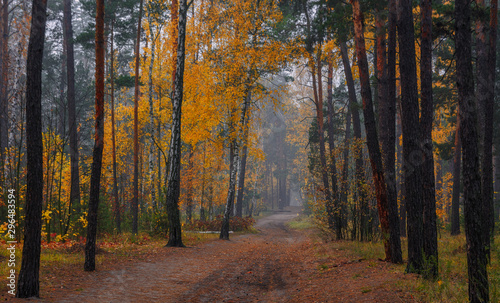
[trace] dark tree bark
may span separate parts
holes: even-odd
[[[392,263],[403,263],[402,257],[397,201],[395,162],[395,118],[396,114],[395,83],[395,78],[391,78],[389,83],[389,66],[386,62],[386,33],[383,16],[381,12],[377,11],[375,19],[377,48],[376,50],[377,56],[376,69],[378,72],[378,83],[379,129],[384,169],[384,173],[387,189],[387,207],[390,235],[389,239],[392,259]],[[395,48],[391,53],[391,64],[395,62]],[[391,65],[391,76],[395,77],[395,65]],[[391,47],[395,47],[396,40],[391,40]],[[389,86],[391,86],[391,94],[389,97]]]
[[[360,216],[360,241],[367,240],[367,234],[369,214],[368,213],[368,203],[363,187],[365,181],[364,176],[363,159],[362,150],[356,149],[354,153],[355,161],[355,177],[357,192],[357,199],[359,200]],[[354,138],[358,141],[362,139],[360,117],[354,82],[350,65],[349,58],[345,41],[340,41],[340,47],[342,60],[348,89],[349,105],[351,111],[353,124],[353,130]]]
[[[431,0],[422,0],[420,5],[422,18],[421,49],[421,59],[420,63],[421,81],[421,103],[420,134],[424,159],[422,166],[423,214],[424,247],[425,259],[427,263],[424,273],[424,277],[432,279],[436,278],[438,274],[438,257],[436,213],[435,181],[432,136],[433,113],[432,74],[432,13]]]
[[[0,164],[2,164],[2,181],[4,169],[3,165],[5,162],[5,149],[8,148],[8,96],[8,84],[9,54],[8,50],[9,32],[9,0],[4,0],[0,14],[0,34],[1,32],[0,42],[0,113]]]
[[[321,71],[322,67],[321,56],[321,48],[318,48],[317,59],[317,65],[312,62],[312,75],[313,87],[316,111],[316,116],[318,123],[318,129],[319,141],[321,172],[326,202],[326,208],[328,220],[328,225],[331,230],[335,229],[334,220],[334,213],[333,196],[330,190],[327,167],[324,133],[323,122],[323,106],[322,83],[322,75]]]
[[[169,239],[167,245],[169,247],[184,247],[182,240],[182,235],[179,210],[180,179],[181,161],[181,109],[183,97],[183,90],[185,51],[187,8],[186,0],[181,0],[179,6],[178,36],[177,51],[177,60],[173,96],[172,123],[172,130],[168,163],[169,167],[168,172],[168,181],[166,197],[167,211],[169,219]]]
[[[46,22],[46,12],[47,4],[45,0],[34,0],[32,4],[32,10],[31,29],[28,47],[26,79],[26,120],[27,158],[27,179],[24,234],[24,241],[21,267],[19,275],[16,297],[20,298],[39,297],[39,275],[41,244],[42,207],[43,199],[43,154],[42,131],[42,67]]]
[[[479,168],[477,118],[476,107],[475,103],[471,48],[470,16],[471,2],[467,0],[456,0],[455,5],[455,39],[458,98],[460,113],[460,138],[462,142],[464,199],[465,230],[467,245],[467,260],[469,284],[469,301],[473,303],[480,302],[489,302],[489,290],[484,238],[482,234],[482,223],[486,218],[482,218],[482,205],[481,180]]]
[[[194,165],[193,160],[194,151],[191,145],[189,145],[188,150],[188,170],[186,174],[187,174],[186,205],[186,223],[192,223],[193,207],[193,184],[192,186],[193,178],[193,169]]]
[[[488,146],[493,140],[493,115],[495,107],[494,99],[496,80],[496,67],[497,45],[498,12],[498,0],[492,0],[490,3],[490,21],[489,44],[488,46],[489,50],[488,58],[489,62],[488,66],[489,70],[488,81],[490,90],[488,91],[489,97],[485,107],[486,114],[485,119],[486,127],[485,130],[485,149],[488,149],[488,155],[484,152],[484,157],[490,157],[491,150]],[[490,235],[490,245],[493,244],[495,223],[494,208],[493,176],[493,172],[488,172],[488,179],[484,179],[483,192],[483,200],[486,206],[491,212],[489,217]],[[487,159],[489,164],[492,163]]]
[[[412,4],[410,0],[399,0],[400,15],[398,21],[398,32],[400,57],[401,93],[402,121],[403,143],[403,153],[404,163],[403,172],[405,180],[405,197],[407,213],[408,257],[408,261],[407,272],[421,273],[423,265],[423,221],[422,182],[421,173],[423,158],[422,152],[420,145],[419,108],[416,63],[414,30],[412,10]]]
[[[462,148],[460,136],[460,110],[461,109],[457,108],[457,117],[455,137],[455,142],[453,164],[453,189],[451,207],[451,235],[456,235],[460,234],[459,206],[460,200],[461,184],[461,164]]]
[[[336,160],[334,152],[335,150],[335,143],[334,136],[335,138],[334,121],[334,117],[333,90],[333,67],[330,61],[328,65],[327,96],[328,118],[328,125],[327,130],[328,138],[330,163],[329,172],[331,178],[332,186],[332,196],[334,228],[336,235],[337,239],[343,239],[342,226],[342,214],[341,203],[343,203],[343,200],[339,199],[338,191],[337,178]]]
[[[117,174],[116,151],[115,128],[114,89],[114,19],[111,24],[111,41],[110,39],[111,47],[110,74],[111,93],[110,91],[111,106],[112,146],[113,170],[113,206],[115,221],[116,228],[118,233],[121,233],[121,221],[120,204],[118,195]]]
[[[490,59],[490,56],[496,56],[496,17],[497,3],[491,3],[490,21],[491,29],[480,17],[476,22],[477,75],[477,100],[479,111],[480,121],[480,133],[482,136],[482,153],[481,164],[483,216],[483,240],[486,246],[486,252],[489,258],[490,252],[490,245],[492,241],[494,226],[493,180],[493,158],[492,154],[493,140],[494,93],[495,87],[494,77],[496,62],[495,57]],[[477,5],[482,9],[486,9],[484,0],[478,0]],[[488,35],[488,32],[493,30],[495,33]],[[490,64],[495,65],[490,69]]]
[[[379,144],[375,118],[373,108],[372,95],[370,85],[370,80],[364,35],[363,20],[363,15],[360,5],[359,0],[351,0],[353,11],[353,15],[355,36],[356,54],[358,61],[358,66],[360,79],[366,135],[366,139],[376,192],[378,210],[384,243],[386,258],[387,261],[392,261],[390,245],[390,233],[387,208],[387,199],[386,184],[384,174],[381,154]]]
[[[137,37],[135,47],[135,82],[134,105],[134,170],[133,189],[132,212],[133,217],[132,224],[132,233],[137,235],[138,231],[138,182],[139,176],[138,159],[139,151],[138,128],[138,116],[139,96],[140,92],[139,83],[140,46],[141,28],[143,5],[143,0],[140,0],[140,6],[139,15],[137,31]]]
[[[97,215],[99,202],[101,170],[102,166],[102,155],[104,144],[104,72],[105,62],[104,57],[105,53],[104,22],[104,0],[97,0],[95,48],[96,56],[96,66],[95,79],[96,83],[95,106],[96,111],[95,116],[95,140],[93,152],[93,157],[90,188],[89,205],[87,220],[88,224],[87,229],[87,236],[85,250],[85,256],[84,271],[95,271],[95,257],[97,229]]]
[[[64,26],[63,30],[65,46],[66,50],[67,88],[68,119],[69,127],[69,138],[71,169],[70,204],[69,218],[70,216],[72,207],[80,210],[80,193],[79,170],[79,154],[78,145],[77,124],[75,95],[75,77],[73,36],[72,21],[71,0],[64,0]]]
[[[247,150],[247,143],[249,131],[248,128],[248,122],[249,118],[248,115],[245,118],[243,126],[243,136],[242,149],[240,161],[240,167],[238,177],[238,186],[236,202],[236,217],[242,217],[243,209],[243,202],[245,179],[246,172]],[[248,90],[247,95],[247,100],[246,98],[247,105],[245,106],[250,107],[251,91],[252,90]]]
[[[230,163],[230,173],[229,186],[224,215],[222,223],[221,230],[219,238],[225,240],[229,240],[229,228],[230,230],[229,222],[230,217],[233,211],[233,207],[235,196],[236,178],[238,159],[238,155],[237,140],[233,139],[230,145],[230,155],[229,159]]]

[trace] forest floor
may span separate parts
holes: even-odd
[[[289,208],[256,221],[255,228],[260,232],[256,234],[232,235],[230,241],[213,240],[185,248],[161,248],[138,259],[127,259],[90,273],[77,269],[63,270],[60,275],[55,273],[49,286],[41,285],[41,299],[30,299],[41,302],[233,302],[417,302],[409,291],[398,283],[403,280],[414,280],[417,276],[402,274],[401,267],[376,259],[364,259],[346,250],[341,250],[321,240],[313,229],[299,230],[288,228],[287,222],[297,217],[299,208]],[[9,295],[1,294],[0,300],[12,302],[26,302],[26,300],[14,299]]]

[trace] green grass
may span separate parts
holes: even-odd
[[[303,215],[300,215],[285,224],[289,227],[289,228],[302,230],[306,229],[310,229],[315,227],[314,221],[311,217]]]
[[[439,265],[439,277],[434,281],[429,281],[420,277],[417,279],[402,280],[397,283],[398,288],[405,289],[413,293],[415,298],[422,302],[437,303],[466,302],[468,297],[468,291],[467,260],[464,235],[452,236],[447,232],[441,231],[438,241]],[[345,251],[354,258],[362,258],[368,260],[385,259],[384,248],[382,242],[335,241],[330,243],[333,248]],[[490,290],[490,302],[500,302],[500,245],[496,244],[492,249],[491,254],[491,263],[488,267],[488,274]],[[403,257],[406,262],[407,259],[407,246],[406,239],[402,239],[402,245]],[[397,265],[397,270],[404,272],[407,264]]]

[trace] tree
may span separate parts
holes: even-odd
[[[33,0],[32,5],[31,31],[29,40],[26,75],[26,128],[27,150],[27,181],[25,215],[24,242],[22,254],[22,262],[18,280],[17,298],[39,297],[39,275],[41,244],[42,204],[43,200],[43,153],[42,130],[42,66],[45,35],[47,2],[43,0]]]
[[[451,235],[456,235],[460,234],[460,224],[459,209],[460,199],[461,185],[460,187],[461,179],[461,165],[462,147],[460,137],[460,110],[461,109],[457,108],[457,116],[455,136],[454,152],[453,163],[453,189],[451,207]]]
[[[487,270],[487,261],[482,227],[482,223],[485,219],[482,215],[482,201],[481,180],[479,169],[477,119],[477,113],[475,104],[471,46],[470,18],[471,4],[469,0],[456,0],[455,5],[455,33],[457,83],[458,93],[458,100],[460,111],[460,137],[462,144],[463,168],[464,200],[465,230],[467,245],[467,261],[469,284],[469,301],[473,303],[480,302],[489,302],[489,290]]]
[[[138,118],[139,96],[140,92],[139,81],[139,74],[140,46],[142,13],[143,9],[143,0],[141,0],[140,3],[139,15],[137,31],[137,38],[135,48],[135,74],[134,107],[134,172],[133,189],[134,195],[132,203],[132,213],[133,217],[132,228],[132,233],[137,235],[138,229],[138,190],[139,168],[138,161],[139,151],[138,128]]]
[[[392,64],[395,60],[395,37],[391,36],[390,45],[389,44],[391,59],[386,61],[386,31],[384,25],[385,21],[380,10],[377,9],[375,18],[376,32],[376,60],[376,69],[378,72],[378,85],[379,129],[384,169],[384,175],[387,187],[387,209],[388,221],[390,232],[389,240],[392,260],[395,263],[402,263],[402,257],[400,235],[397,205],[397,200],[395,162],[395,124],[396,108],[395,87],[395,65]],[[391,26],[395,26],[394,21],[396,20],[390,19]],[[392,62],[390,67],[387,62]],[[391,68],[390,75],[388,69]],[[389,80],[389,76],[394,77]]]
[[[5,182],[4,181],[5,148],[8,148],[8,81],[9,55],[8,51],[9,31],[9,0],[4,0],[1,8],[0,17],[0,35],[1,33],[0,42],[0,163],[1,167],[0,172],[2,174],[0,177],[0,182]]]
[[[372,96],[369,79],[369,73],[364,34],[363,15],[360,5],[359,0],[351,0],[353,11],[353,16],[355,36],[355,42],[356,54],[358,62],[359,75],[361,86],[361,94],[363,105],[364,119],[366,134],[366,138],[374,182],[376,191],[377,203],[384,242],[386,258],[387,261],[392,261],[392,258],[389,239],[390,239],[390,233],[387,209],[387,194],[381,154],[379,144],[375,119],[373,108]]]
[[[420,145],[419,109],[417,79],[417,72],[415,58],[415,45],[412,9],[411,1],[407,0],[400,0],[399,5],[400,13],[398,21],[398,32],[400,57],[401,93],[402,123],[403,143],[403,154],[404,164],[403,171],[405,183],[405,202],[407,211],[408,245],[408,261],[407,272],[421,273],[423,264],[423,257],[422,253],[423,245],[423,217],[421,167],[423,154]]]
[[[89,202],[87,220],[87,236],[85,250],[85,256],[84,271],[95,271],[95,257],[97,229],[97,216],[100,194],[100,185],[102,162],[102,156],[104,145],[104,58],[105,50],[104,27],[104,0],[97,0],[96,5],[96,18],[95,47],[96,58],[95,69],[95,126],[93,157],[91,173]]]
[[[437,236],[436,213],[435,181],[434,170],[433,146],[432,137],[433,115],[434,111],[433,104],[432,79],[432,13],[431,0],[422,0],[420,5],[422,18],[421,49],[421,59],[420,63],[421,81],[421,105],[420,134],[424,159],[422,167],[423,217],[424,247],[425,259],[428,263],[423,275],[428,278],[436,278],[438,274],[438,257]]]
[[[166,203],[169,220],[169,239],[166,246],[171,247],[183,247],[179,208],[181,157],[181,110],[183,97],[184,69],[187,9],[187,5],[186,0],[181,0],[179,3],[178,42],[177,47],[177,60],[175,72],[175,79],[173,83],[173,90],[172,126],[170,148],[168,159],[169,166],[168,173],[168,182],[166,196]]]
[[[79,168],[79,155],[78,144],[77,123],[75,97],[75,68],[73,34],[71,4],[71,0],[64,0],[64,24],[63,31],[66,50],[67,101],[68,107],[68,116],[69,130],[70,148],[71,170],[71,176],[70,199],[68,221],[70,221],[72,207],[80,207],[80,191]]]

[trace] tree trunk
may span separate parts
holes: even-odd
[[[238,161],[239,161],[237,143],[236,144],[237,139],[236,138],[231,141],[230,147],[230,159],[229,157],[230,165],[230,172],[229,187],[226,202],[225,210],[220,233],[220,239],[229,240],[229,231],[230,227],[229,225],[230,217],[233,211],[233,207],[235,195],[236,177]]]
[[[0,115],[0,154],[2,169],[1,168],[2,176],[2,181],[4,176],[5,150],[8,147],[8,133],[9,129],[8,118],[8,91],[9,59],[9,50],[8,46],[9,36],[9,0],[4,0],[0,14],[1,16],[0,32],[2,36],[0,38]]]
[[[367,144],[372,170],[375,187],[376,191],[377,203],[382,232],[382,236],[384,240],[385,252],[387,261],[392,261],[390,245],[390,233],[387,208],[387,194],[382,162],[382,158],[380,150],[376,125],[375,117],[373,109],[372,95],[370,85],[370,80],[364,35],[363,16],[360,5],[359,0],[351,0],[353,11],[353,15],[355,36],[356,54],[358,61],[358,65],[361,88],[366,135]]]
[[[32,9],[31,29],[28,48],[26,79],[26,105],[27,173],[24,240],[21,268],[19,274],[16,297],[20,298],[39,297],[39,275],[41,244],[42,207],[43,199],[43,153],[42,130],[42,67],[46,22],[46,14],[47,4],[45,0],[33,0]]]
[[[343,204],[343,200],[339,198],[338,191],[337,179],[336,160],[334,152],[335,150],[335,145],[334,136],[335,136],[333,116],[334,115],[333,92],[333,67],[330,61],[328,65],[327,96],[328,118],[328,128],[327,128],[329,148],[330,154],[329,153],[330,160],[329,175],[330,173],[332,184],[332,200],[334,227],[337,239],[343,239],[342,228],[342,213],[341,204]],[[319,73],[317,78],[321,79]]]
[[[422,0],[420,5],[422,20],[420,73],[421,83],[421,107],[420,130],[421,146],[424,158],[421,171],[422,175],[423,207],[424,254],[425,254],[424,260],[427,262],[423,277],[430,279],[436,278],[438,274],[438,254],[437,237],[435,183],[433,148],[432,140],[433,108],[432,77],[432,13],[431,0]]]
[[[384,175],[387,187],[387,207],[390,235],[389,239],[392,259],[392,263],[403,263],[402,257],[397,202],[395,163],[395,117],[396,113],[395,84],[395,78],[389,82],[389,67],[386,63],[386,31],[384,25],[384,20],[380,12],[377,10],[375,20],[376,27],[377,55],[376,69],[378,72],[378,80],[379,128],[381,146],[384,168]],[[391,53],[391,63],[395,63],[395,48]],[[391,76],[395,77],[395,70],[395,65],[391,65]],[[396,40],[391,40],[391,47],[395,47]],[[391,94],[389,97],[389,84],[391,87]]]
[[[320,154],[321,172],[326,202],[326,208],[328,220],[328,225],[331,230],[335,229],[334,220],[334,209],[332,196],[329,185],[326,158],[325,144],[323,126],[323,106],[322,83],[321,68],[322,70],[321,59],[321,49],[319,46],[317,56],[317,67],[311,59],[314,95],[318,125]],[[315,76],[317,71],[317,77]]]
[[[403,153],[404,163],[403,172],[405,180],[405,199],[407,214],[408,252],[408,261],[407,272],[421,273],[423,266],[423,218],[422,185],[421,172],[423,161],[423,152],[420,146],[419,107],[418,97],[417,74],[415,58],[415,47],[414,30],[412,10],[412,4],[410,0],[400,0],[399,3],[400,14],[398,22],[398,32],[400,57],[401,93],[402,121],[403,143]]]
[[[489,259],[490,253],[490,245],[492,242],[494,226],[493,180],[493,158],[492,154],[493,140],[494,91],[495,87],[494,77],[496,62],[496,33],[497,3],[491,2],[490,20],[491,28],[488,28],[485,21],[479,18],[476,22],[477,75],[477,100],[480,120],[480,132],[483,136],[480,146],[482,147],[481,171],[483,222],[483,240],[486,246],[486,252]],[[480,9],[485,9],[485,0],[480,0],[476,2]],[[486,34],[493,29],[494,33],[489,35]],[[495,65],[490,69],[490,64]],[[487,41],[488,37],[490,41]]]
[[[458,99],[460,111],[460,138],[462,142],[463,170],[464,197],[465,230],[467,246],[467,260],[469,284],[469,301],[473,303],[478,302],[489,302],[489,290],[487,270],[487,261],[482,227],[485,220],[482,216],[481,178],[479,169],[477,119],[476,107],[475,103],[471,48],[470,15],[471,6],[469,0],[456,0],[455,5],[455,38]]]
[[[362,139],[361,130],[361,125],[355,87],[351,69],[347,49],[347,45],[343,39],[340,44],[341,55],[348,89],[349,101],[349,106],[351,111],[353,124],[353,131],[354,137],[358,142]],[[363,189],[363,185],[365,181],[364,174],[362,150],[357,148],[354,150],[355,164],[355,177],[357,193],[357,197],[359,201],[360,215],[360,240],[362,241],[366,239],[368,223],[368,202],[366,198],[366,195]]]
[[[154,146],[155,142],[154,135],[155,130],[154,127],[155,126],[154,119],[154,110],[153,95],[154,91],[153,84],[153,69],[155,57],[155,37],[152,28],[150,28],[151,48],[151,54],[148,74],[149,82],[148,100],[149,102],[149,118],[150,118],[148,130],[150,135],[150,140],[149,157],[148,161],[149,165],[149,177],[151,192],[151,204],[154,212],[157,208],[157,202],[155,181],[154,158]]]
[[[460,136],[461,131],[460,130],[461,125],[460,120],[460,108],[457,108],[457,115],[455,138],[455,142],[453,164],[453,190],[451,206],[451,235],[456,235],[460,234],[459,203],[460,205],[461,179],[461,162],[462,148]]]
[[[95,49],[96,53],[96,67],[95,78],[96,84],[95,107],[96,111],[95,118],[95,140],[93,152],[93,160],[92,165],[88,215],[87,216],[87,236],[85,250],[85,256],[84,271],[95,271],[95,257],[97,229],[97,217],[100,194],[100,183],[102,163],[102,156],[104,144],[104,68],[105,64],[104,57],[105,52],[104,43],[104,0],[97,0],[96,23],[96,45]]]
[[[244,192],[245,176],[246,172],[247,150],[247,144],[249,131],[248,129],[249,115],[246,115],[247,109],[250,105],[251,95],[251,90],[249,89],[246,96],[245,105],[245,115],[248,117],[242,117],[244,120],[243,127],[242,150],[242,154],[240,159],[238,179],[238,186],[236,204],[236,217],[242,217],[242,213]]]
[[[120,204],[118,195],[117,174],[116,151],[115,128],[115,117],[114,94],[114,20],[112,20],[111,29],[111,50],[110,77],[111,91],[110,95],[111,103],[111,117],[112,147],[113,169],[113,206],[115,221],[116,228],[118,233],[121,233],[121,223]]]
[[[66,52],[67,84],[67,96],[68,112],[70,157],[71,161],[70,201],[69,205],[79,210],[80,208],[80,195],[79,172],[79,153],[78,146],[77,123],[75,97],[75,77],[73,37],[71,4],[71,0],[64,0],[64,31],[63,29]]]
[[[194,167],[193,158],[194,152],[193,147],[189,144],[188,151],[188,158],[187,179],[187,183],[186,188],[187,186],[186,192],[187,190],[186,197],[186,223],[190,224],[191,222],[192,224],[193,206],[193,171]]]
[[[133,189],[132,212],[133,217],[132,224],[132,233],[137,235],[138,231],[138,181],[139,177],[138,164],[139,144],[138,135],[138,116],[139,96],[140,92],[139,81],[140,47],[141,27],[143,4],[143,0],[141,0],[140,3],[139,17],[137,31],[137,36],[135,48],[135,83],[134,106],[134,172]]]
[[[173,86],[174,86],[178,61],[178,36],[179,10],[179,4],[178,0],[172,0],[171,7],[171,30],[170,34],[172,41],[172,78],[171,82]],[[172,100],[173,103],[173,97]]]
[[[180,6],[178,28],[177,60],[173,96],[172,123],[172,128],[170,148],[168,162],[169,167],[168,172],[168,181],[166,197],[167,210],[169,219],[169,239],[167,245],[169,247],[183,247],[179,208],[180,180],[181,158],[181,109],[183,97],[184,64],[185,58],[185,48],[187,9],[187,5],[186,0],[180,0]]]
[[[489,50],[489,54],[488,58],[489,62],[488,67],[490,71],[488,80],[489,84],[489,97],[485,107],[487,114],[485,117],[486,124],[485,135],[485,144],[489,145],[493,140],[493,115],[495,107],[494,100],[495,102],[496,68],[497,44],[498,11],[498,0],[492,0],[490,3],[490,17]],[[486,183],[488,188],[483,186],[483,198],[486,194],[488,200],[482,200],[487,203],[485,208],[494,209],[493,175],[491,174],[490,179],[486,179],[482,182]],[[490,222],[490,244],[493,244],[494,236],[495,220],[494,211],[492,211],[489,218]],[[489,152],[491,152],[488,147]]]

